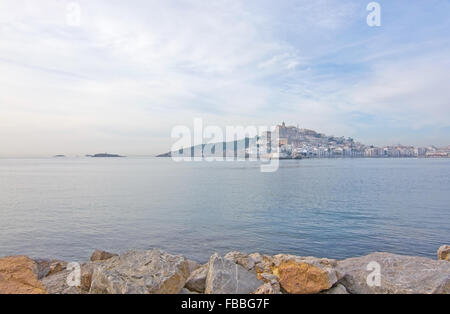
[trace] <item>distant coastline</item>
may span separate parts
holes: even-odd
[[[156,157],[179,157],[183,158],[196,157],[233,157],[259,159],[292,159],[315,158],[450,158],[450,145],[445,147],[437,147],[430,145],[426,147],[420,147],[404,145],[385,146],[379,147],[361,143],[349,137],[343,137],[329,136],[315,131],[294,126],[288,126],[284,123],[277,125],[274,131],[267,131],[255,137],[246,137],[240,140],[195,145],[157,155]]]

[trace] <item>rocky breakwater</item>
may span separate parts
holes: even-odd
[[[91,260],[81,265],[54,260],[33,260],[24,256],[0,258],[0,293],[101,294],[124,294],[128,293],[145,294],[195,294],[199,293],[212,294],[355,294],[366,293],[450,293],[450,264],[448,260],[448,246],[442,246],[438,253],[439,260],[386,253],[373,253],[365,256],[346,259],[341,261],[325,258],[305,257],[283,254],[271,256],[258,253],[248,254],[235,251],[222,256],[214,253],[206,264],[199,264],[180,255],[173,255],[157,249],[145,251],[130,251],[119,255],[97,250],[92,255]],[[79,278],[76,286],[70,281]]]

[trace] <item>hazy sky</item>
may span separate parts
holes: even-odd
[[[318,1],[220,0],[156,0],[152,1],[94,0],[0,0],[0,156],[19,156],[65,154],[69,155],[102,152],[129,154],[152,154],[168,151],[173,141],[170,137],[172,127],[178,124],[192,125],[193,117],[203,117],[205,124],[230,125],[271,125],[283,121],[332,135],[353,137],[367,144],[450,145],[450,1],[439,0],[417,1],[381,0],[381,27],[369,27],[366,22],[368,1],[322,0]],[[78,26],[74,8],[72,1],[82,10]]]

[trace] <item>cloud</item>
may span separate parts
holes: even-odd
[[[365,133],[366,127],[379,128],[381,120],[403,128],[397,131],[405,135],[412,128],[448,127],[448,95],[444,82],[448,80],[448,45],[444,45],[442,20],[427,21],[427,32],[416,41],[407,38],[384,19],[386,29],[373,30],[365,25],[365,5],[352,1],[243,1],[224,0],[212,1],[134,1],[132,5],[119,1],[76,1],[81,7],[80,27],[67,24],[67,5],[73,1],[57,0],[27,1],[18,0],[12,3],[0,2],[0,115],[2,148],[0,155],[37,153],[45,155],[53,154],[53,147],[63,146],[66,154],[88,153],[94,150],[142,154],[158,153],[170,147],[170,129],[177,124],[191,124],[194,117],[203,117],[207,124],[271,124],[284,120],[324,132],[364,139],[370,137]],[[383,5],[383,12],[402,12],[401,6]],[[412,29],[420,28],[415,19],[407,22]],[[410,9],[420,18],[421,6]],[[444,142],[449,137],[437,136],[435,141]],[[423,42],[433,42],[423,49]]]
[[[446,54],[435,54],[427,56],[385,63],[376,64],[370,76],[362,82],[353,86],[351,90],[347,91],[349,98],[349,108],[361,111],[393,120],[400,126],[415,128],[434,127],[450,127],[450,108],[449,104],[450,92],[448,85],[450,73],[446,70],[450,68],[450,57]]]

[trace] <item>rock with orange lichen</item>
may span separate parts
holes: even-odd
[[[330,289],[338,280],[338,275],[334,267],[335,262],[331,260],[314,258],[310,257],[304,258],[288,256],[282,256],[278,264],[274,267],[272,271],[279,279],[280,284],[283,290],[291,294],[311,294],[318,293],[322,291]]]
[[[13,256],[9,257],[0,258],[0,294],[46,294],[47,292],[42,283],[38,280],[37,267],[36,263],[31,259],[25,256]]]

